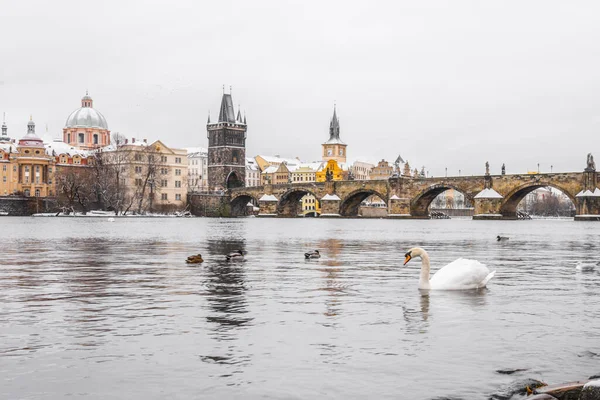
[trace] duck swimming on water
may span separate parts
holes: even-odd
[[[305,253],[304,252],[305,258],[306,259],[317,259],[321,257],[319,250],[315,250]]]
[[[498,235],[497,237],[497,241],[505,241],[509,240],[509,237],[503,236]]]
[[[186,260],[186,263],[190,263],[195,264],[201,263],[204,261],[200,253],[196,255],[188,256]]]
[[[236,250],[226,255],[227,262],[228,261],[239,260],[243,260],[244,256],[244,252],[241,250]]]

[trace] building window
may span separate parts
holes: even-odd
[[[175,186],[176,188],[180,188],[181,186],[181,181],[175,181]]]
[[[71,135],[69,134],[67,134],[67,143],[70,143],[71,141]]]
[[[7,182],[7,178],[4,174],[3,178],[3,182]]]
[[[48,172],[51,173],[52,173],[52,167],[48,167]]]
[[[168,181],[166,180],[161,180],[161,187],[167,187],[168,185]]]
[[[3,165],[3,171],[6,171],[7,170],[7,166],[5,165]]]
[[[175,196],[175,200],[179,200],[180,202],[181,198],[181,194],[176,194]]]
[[[137,178],[135,180],[135,185],[138,186],[142,186],[143,181],[141,180],[143,179]]]
[[[167,193],[162,193],[161,196],[161,200],[168,200],[168,196]]]
[[[27,189],[24,191],[24,195],[27,197],[31,196],[30,195],[30,191],[31,190]]]
[[[179,163],[181,163],[181,159],[180,157],[176,157],[175,159],[175,163],[181,164]]]
[[[136,166],[135,168],[135,172],[137,173],[141,173],[142,171],[142,167],[140,166]]]
[[[165,175],[168,174],[168,169],[166,168],[161,168],[161,174]]]
[[[167,156],[161,156],[161,162],[167,162]]]
[[[175,175],[180,176],[181,174],[181,169],[175,169]]]
[[[93,136],[93,144],[98,144],[98,136],[99,135],[95,134]]]
[[[84,133],[79,133],[78,135],[79,139],[79,143],[84,143],[85,136]]]
[[[35,192],[35,197],[40,197],[40,189],[36,189]]]
[[[141,161],[141,155],[138,153],[137,152],[134,156],[134,160],[137,161]]]

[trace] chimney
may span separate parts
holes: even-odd
[[[132,138],[132,143],[135,143],[135,138]]]
[[[147,143],[147,139],[143,139],[143,142],[146,143]]]
[[[127,137],[125,140],[125,144],[128,144],[128,140]]]

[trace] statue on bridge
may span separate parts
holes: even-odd
[[[333,180],[333,175],[332,171],[328,169],[326,172],[325,177],[326,175],[326,181],[328,182]]]
[[[406,176],[410,177],[411,173],[411,169],[408,161],[408,159],[404,165],[404,168],[403,175]]]
[[[586,170],[589,171],[594,171],[596,170],[595,163],[593,157],[594,156],[590,153],[588,153],[587,158],[587,165]]]
[[[486,169],[485,175],[490,175],[489,166],[489,162],[486,161],[485,165]]]
[[[505,170],[505,165],[503,162],[501,169],[501,174],[504,175],[505,175],[506,171]]]

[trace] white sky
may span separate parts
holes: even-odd
[[[321,143],[328,138],[329,120],[336,100],[341,124],[341,137],[348,145],[349,158],[387,159],[393,163],[398,153],[419,168],[424,164],[432,175],[442,176],[447,166],[449,175],[485,173],[484,163],[489,160],[492,173],[499,173],[504,161],[510,174],[536,170],[538,162],[542,171],[582,171],[588,151],[600,155],[600,4],[594,1],[459,1],[223,1],[10,1],[0,0],[0,112],[6,111],[10,137],[23,136],[31,113],[40,133],[60,135],[67,116],[80,105],[80,99],[88,88],[95,107],[106,116],[110,130],[135,138],[160,139],[172,147],[206,146],[206,121],[209,108],[216,119],[223,85],[233,85],[233,100],[248,114],[247,154],[298,156],[307,161],[320,159]]]

